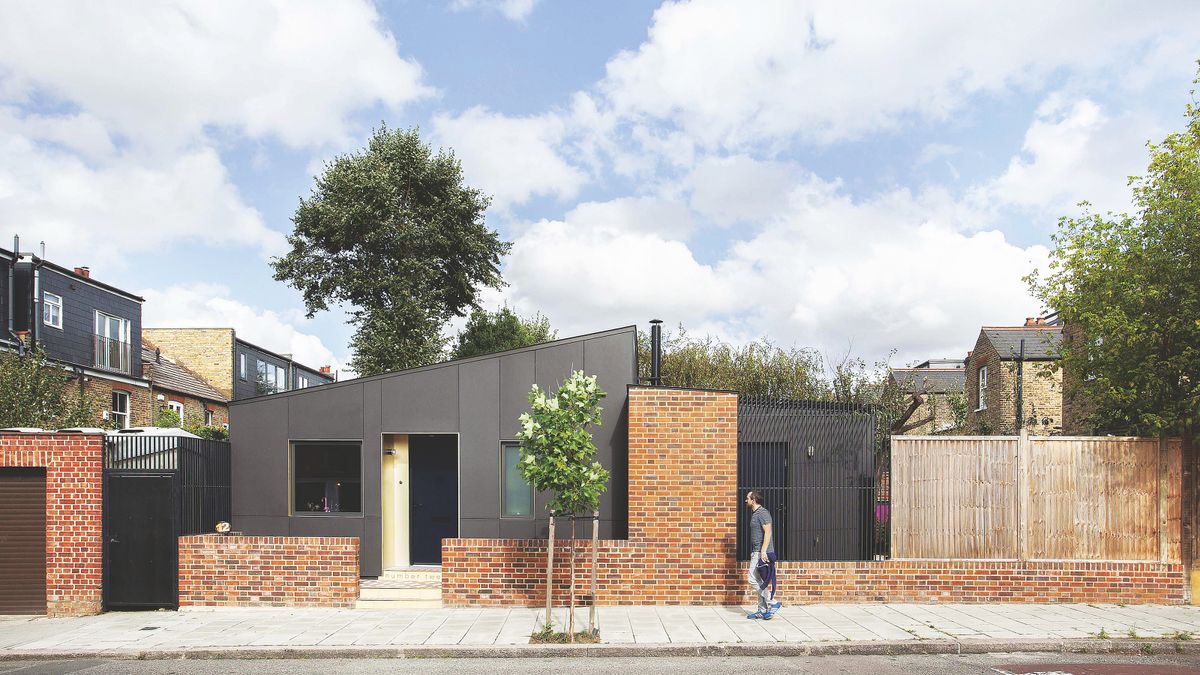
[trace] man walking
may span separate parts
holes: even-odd
[[[758,597],[757,610],[746,618],[770,620],[773,616],[772,608],[778,609],[778,603],[772,606],[771,601],[773,594],[769,587],[774,579],[774,563],[776,558],[773,543],[772,531],[773,523],[770,512],[762,504],[762,495],[757,491],[752,491],[747,494],[745,502],[752,512],[749,528],[750,540],[750,557],[748,578]]]

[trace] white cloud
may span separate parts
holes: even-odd
[[[986,198],[996,205],[1011,206],[1033,212],[1045,221],[1046,228],[1051,228],[1059,216],[1075,212],[1078,201],[1087,200],[1101,211],[1130,211],[1131,193],[1127,183],[1128,176],[1144,172],[1147,159],[1144,142],[1160,137],[1163,133],[1152,120],[1137,113],[1127,113],[1112,118],[1098,103],[1086,98],[1071,100],[1060,92],[1049,96],[1040,106],[1024,138],[1021,156],[1013,157],[1004,173],[981,188]]]
[[[344,364],[318,337],[303,331],[305,322],[302,312],[281,313],[262,309],[234,300],[228,287],[215,284],[198,283],[157,289],[145,289],[137,292],[147,300],[143,307],[143,324],[148,327],[233,327],[238,337],[276,352],[292,354],[295,360],[310,367],[332,365],[336,369],[344,369]]]
[[[90,164],[74,154],[33,142],[23,136],[6,133],[0,120],[0,185],[0,220],[34,241],[44,240],[53,248],[57,260],[86,260],[93,264],[129,264],[137,254],[161,251],[174,245],[198,243],[240,245],[267,255],[280,253],[286,244],[281,234],[267,227],[258,211],[245,203],[214,150],[203,148],[160,159],[128,153],[116,153]],[[44,137],[60,137],[73,133],[53,125],[45,129]]]
[[[227,128],[254,138],[273,137],[296,147],[337,142],[349,134],[348,115],[379,104],[394,110],[433,93],[423,81],[421,65],[398,55],[395,38],[381,26],[373,5],[363,0],[330,4],[317,0],[274,2],[168,2],[149,5],[99,2],[68,5],[13,1],[0,7],[0,95],[12,102],[26,102],[39,94],[73,104],[99,119],[115,133],[141,143],[184,143],[212,127]]]
[[[568,199],[576,195],[586,178],[583,172],[570,164],[560,152],[567,133],[567,122],[555,113],[528,117],[510,117],[479,107],[474,107],[457,116],[442,114],[435,115],[432,126],[437,143],[452,148],[461,161],[468,183],[493,196],[495,208],[502,210],[539,195]]]
[[[798,178],[806,174],[791,163],[757,160],[745,154],[726,157],[711,157],[698,162],[685,180],[691,189],[691,207],[718,225],[729,225],[737,223],[758,223],[778,215],[787,205],[788,195]]]
[[[784,142],[796,137],[823,143],[896,128],[912,117],[942,121],[960,109],[974,96],[1039,85],[1061,69],[1090,74],[1116,65],[1121,73],[1137,69],[1141,50],[1149,43],[1152,59],[1164,44],[1198,45],[1191,27],[1200,22],[1200,4],[1177,4],[1168,11],[1149,12],[1134,4],[1112,4],[1084,9],[1069,3],[971,3],[875,4],[868,12],[853,4],[833,1],[806,3],[778,0],[757,3],[751,8],[733,0],[669,1],[657,10],[646,41],[635,50],[624,51],[608,62],[606,77],[598,87],[620,118],[647,125],[665,121],[703,147],[735,148]]]
[[[720,251],[716,263],[702,263],[691,246],[639,224],[640,214],[623,200],[611,205],[594,204],[570,213],[564,221],[539,221],[518,234],[505,270],[508,301],[523,312],[542,310],[565,335],[657,317],[729,339],[745,340],[768,334],[781,344],[815,347],[837,355],[852,341],[856,353],[879,356],[899,347],[901,360],[962,353],[972,345],[979,326],[1019,320],[1039,309],[1021,278],[1046,258],[1045,247],[1017,248],[996,231],[965,233],[963,222],[978,216],[940,191],[914,195],[900,189],[866,200],[851,199],[838,184],[807,176],[792,185],[785,209],[755,234],[747,233]],[[602,226],[585,216],[602,211],[608,218]]]
[[[453,11],[484,10],[497,11],[510,21],[523,22],[531,14],[539,0],[452,0],[450,7]]]

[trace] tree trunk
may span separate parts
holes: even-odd
[[[555,517],[552,511],[549,519],[548,542],[548,554],[546,574],[546,604],[545,627],[552,627],[552,609],[553,567],[555,536]]]
[[[570,567],[569,617],[568,622],[569,642],[575,643],[574,615],[575,605],[575,585],[576,577],[575,573],[576,551],[575,543],[576,537],[576,519],[574,514],[572,513],[571,522]]]
[[[594,637],[596,633],[597,577],[598,563],[598,537],[599,515],[599,511],[594,509],[592,523],[592,551],[590,592],[591,598],[591,604],[589,614],[589,637]]]

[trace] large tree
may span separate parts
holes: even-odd
[[[1150,159],[1146,175],[1130,178],[1136,211],[1132,214],[1097,214],[1084,204],[1081,216],[1061,218],[1047,274],[1030,276],[1033,292],[1063,318],[1070,338],[1063,341],[1062,367],[1069,397],[1080,397],[1099,428],[1125,433],[1179,435],[1183,440],[1184,563],[1189,565],[1197,552],[1196,436],[1200,419],[1200,110],[1193,102],[1186,107],[1186,130],[1168,135],[1160,144],[1148,144]]]
[[[333,305],[348,304],[354,329],[352,368],[362,376],[432,363],[440,358],[445,342],[440,333],[449,317],[461,316],[476,305],[480,288],[501,286],[500,259],[511,247],[483,222],[490,198],[464,183],[460,162],[449,150],[434,151],[420,139],[417,129],[391,130],[384,126],[374,131],[365,149],[338,157],[327,164],[308,198],[302,199],[293,217],[294,231],[288,238],[291,251],[272,262],[276,280],[287,282],[302,292],[309,318]]]
[[[458,333],[452,354],[452,358],[462,358],[486,354],[538,344],[552,340],[556,337],[556,332],[551,330],[548,318],[539,314],[526,318],[520,316],[506,306],[494,312],[479,308],[473,310],[464,329]]]

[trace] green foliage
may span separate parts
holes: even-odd
[[[607,395],[597,384],[595,376],[587,376],[581,371],[574,371],[554,394],[545,393],[535,384],[528,395],[531,411],[520,416],[521,429],[517,433],[520,449],[519,468],[526,481],[538,491],[550,492],[554,495],[548,507],[552,513],[561,514],[589,513],[598,507],[600,497],[606,489],[610,473],[595,460],[596,448],[588,426],[601,424],[601,400]]]
[[[221,427],[213,426],[207,426],[202,425],[189,425],[182,428],[186,431],[207,440],[224,441],[228,441],[229,438],[228,431]]]
[[[34,347],[21,358],[13,351],[0,350],[0,410],[0,427],[31,427],[53,429],[98,425],[103,404],[98,397],[81,391],[74,377],[61,367],[48,361],[40,347]]]
[[[741,346],[734,346],[709,336],[702,339],[691,338],[681,325],[677,335],[669,335],[664,330],[662,367],[663,384],[678,387],[735,390],[745,396],[809,400],[826,398],[829,389],[823,378],[822,358],[815,351],[796,349],[786,350],[776,346],[764,338]],[[639,332],[638,354],[639,376],[643,382],[649,379],[651,357],[649,335]]]
[[[534,345],[555,339],[557,333],[551,330],[548,318],[538,314],[528,318],[522,318],[506,306],[495,312],[478,309],[473,310],[463,331],[458,333],[451,358],[462,358],[492,353]]]
[[[447,320],[476,306],[479,288],[503,286],[498,265],[511,246],[485,225],[483,216],[490,200],[477,189],[464,185],[461,166],[451,151],[440,150],[435,154],[420,138],[417,130],[390,130],[383,125],[373,133],[365,150],[336,157],[316,180],[311,196],[302,200],[293,217],[294,231],[288,238],[292,251],[272,262],[276,279],[301,290],[309,317],[334,305],[348,303],[355,332],[350,344],[355,352],[351,365],[361,376],[428,364],[441,358],[444,341],[440,333]]]
[[[154,426],[161,428],[181,428],[181,423],[180,415],[175,411],[166,407],[164,407],[159,410]]]
[[[1168,135],[1161,144],[1148,144],[1150,160],[1145,176],[1130,178],[1137,210],[1136,214],[1094,214],[1085,202],[1081,216],[1061,218],[1047,274],[1042,278],[1035,274],[1027,279],[1036,296],[1059,312],[1071,332],[1072,339],[1064,340],[1062,364],[1069,397],[1080,397],[1094,410],[1092,423],[1100,429],[1141,434],[1194,434],[1200,412],[1200,276],[1200,108],[1191,103],[1186,107],[1187,130]]]
[[[554,644],[581,643],[596,643],[600,642],[598,631],[591,633],[585,630],[576,632],[574,638],[567,632],[555,631],[551,626],[543,625],[540,629],[534,632],[531,636],[530,642],[534,644]]]

